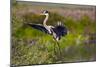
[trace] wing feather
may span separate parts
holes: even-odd
[[[63,36],[67,34],[67,28],[63,26],[58,25],[57,27],[56,25],[54,29],[53,27],[53,30],[59,38],[60,35],[61,36]]]
[[[39,30],[43,32],[48,33],[48,31],[43,25],[39,24],[27,24],[30,26],[35,29]]]

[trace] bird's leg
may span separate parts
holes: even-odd
[[[61,51],[60,46],[58,42],[59,41],[54,38],[55,41],[58,47],[60,53],[59,53],[61,56]]]
[[[57,52],[55,49],[55,45],[54,43],[54,47],[55,59],[57,60],[61,59],[60,60],[62,59],[61,55],[62,57],[62,53],[60,47],[60,46],[57,40],[54,38],[54,42],[57,44],[59,52],[58,56],[58,58],[56,54]]]
[[[54,45],[54,53],[56,54],[55,43]],[[53,39],[54,41],[56,40],[54,39]]]
[[[54,46],[54,53],[56,53],[55,48],[55,43]]]
[[[59,43],[56,41],[57,45],[58,45],[59,53],[61,56],[61,51]]]

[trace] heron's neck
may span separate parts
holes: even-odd
[[[47,14],[43,22],[44,27],[47,27],[46,23],[49,17],[49,14]]]

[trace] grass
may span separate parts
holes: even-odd
[[[58,47],[56,43],[51,36],[40,31],[34,29],[24,24],[25,22],[30,23],[42,23],[44,17],[38,15],[34,13],[29,12],[22,15],[20,15],[18,14],[18,10],[22,8],[23,6],[25,10],[25,7],[22,5],[18,5],[14,4],[16,5],[12,7],[12,23],[11,21],[12,27],[12,34],[11,41],[12,39],[11,50],[11,65],[22,65],[39,64],[49,64],[53,63],[70,62],[88,61],[93,61],[95,60],[96,48],[96,42],[95,44],[96,38],[96,24],[95,20],[91,20],[91,18],[86,15],[82,17],[78,20],[74,20],[73,17],[70,17],[62,16],[58,13],[52,12],[50,13],[50,17],[48,21],[48,24],[51,25],[55,25],[57,21],[62,21],[68,30],[68,34],[59,41],[60,46],[62,54],[60,55],[59,56],[59,51]],[[54,45],[55,47],[56,54],[54,51]],[[28,7],[27,4],[26,6]]]

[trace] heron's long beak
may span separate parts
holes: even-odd
[[[45,15],[41,13],[40,15]]]

